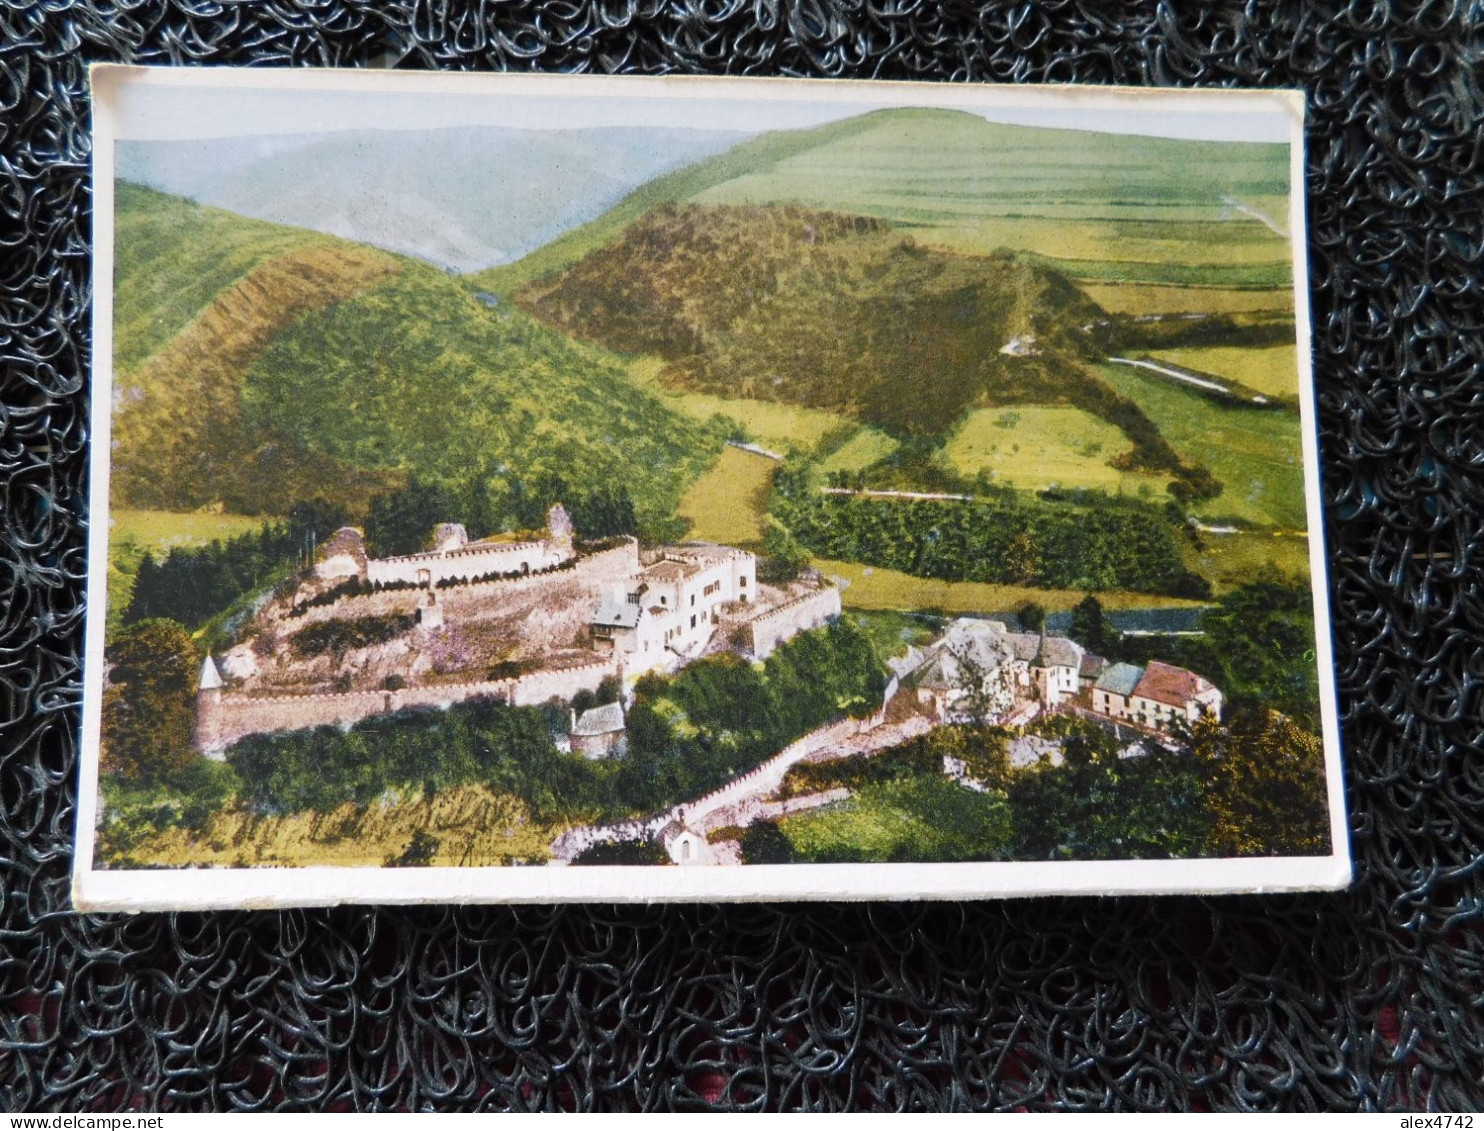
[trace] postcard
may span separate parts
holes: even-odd
[[[262,907],[340,903],[922,899],[1334,889],[1350,882],[1325,580],[1307,303],[1302,96],[1290,91],[1170,91],[828,81],[125,68],[94,67],[95,328],[89,598],[74,901],[87,910]]]

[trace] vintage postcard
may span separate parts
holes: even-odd
[[[1349,882],[1320,521],[1304,245],[1302,96],[1289,91],[1188,92],[813,81],[98,68],[94,69],[96,264],[90,601],[75,896],[79,908],[136,910],[403,901],[896,899],[1335,888]]]

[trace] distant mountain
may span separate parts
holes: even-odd
[[[571,228],[594,219],[636,187],[653,178],[731,147],[744,135],[718,131],[648,128],[537,131],[488,127],[462,127],[420,131],[382,130],[197,140],[119,142],[116,152],[119,178],[258,219],[309,229],[420,258],[457,271],[473,271],[519,258]]]
[[[498,293],[564,269],[613,240],[649,210],[666,203],[757,205],[791,203],[817,210],[874,217],[913,234],[923,244],[984,254],[1005,246],[1048,256],[1071,277],[1282,287],[1289,280],[1289,243],[1255,215],[1258,207],[1282,216],[1287,200],[1288,152],[1284,145],[1200,141],[999,124],[963,111],[905,108],[880,110],[805,130],[767,132],[644,184],[593,221],[566,233],[523,259],[481,274],[479,283]]]

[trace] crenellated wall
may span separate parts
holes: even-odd
[[[573,558],[570,546],[543,539],[543,541],[481,545],[446,551],[368,560],[366,564],[367,579],[372,582],[394,582],[419,583],[421,572],[426,571],[432,584],[455,579],[465,580],[489,573],[536,573]]]
[[[793,600],[758,616],[748,623],[746,631],[750,650],[757,659],[766,659],[780,644],[801,632],[824,625],[841,613],[841,598],[838,588],[829,587]]]
[[[477,697],[489,697],[518,706],[535,706],[554,698],[569,700],[581,690],[596,691],[603,680],[620,672],[617,657],[607,657],[592,663],[559,669],[538,670],[510,679],[452,684],[433,684],[396,690],[277,696],[203,695],[198,699],[197,744],[204,753],[217,753],[246,736],[256,733],[305,729],[325,725],[348,726],[372,716],[390,713],[409,707],[429,706],[443,708]]]
[[[626,579],[639,569],[638,542],[628,538],[618,546],[582,556],[569,568],[524,576],[469,583],[440,591],[438,596],[448,619],[458,620],[471,609],[506,595],[577,583],[595,588],[606,582]],[[310,608],[286,623],[284,628],[293,631],[315,622],[411,611],[418,597],[416,590],[393,590],[385,592],[342,597],[327,605]],[[591,610],[583,609],[583,617]]]

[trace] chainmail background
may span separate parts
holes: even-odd
[[[1477,2],[1003,3],[998,0],[557,0],[459,4],[327,0],[28,3],[0,3],[0,499],[0,1108],[863,1108],[1478,1109],[1484,1097],[1484,937],[1480,871],[1484,828],[1484,604],[1479,583],[1484,482],[1484,108],[1479,81],[1484,13]],[[1357,884],[1346,894],[1283,898],[1048,900],[984,904],[546,909],[440,908],[77,918],[68,907],[85,560],[89,242],[87,62],[728,73],[950,80],[1304,87],[1309,95],[1308,179],[1315,343],[1339,682]]]

